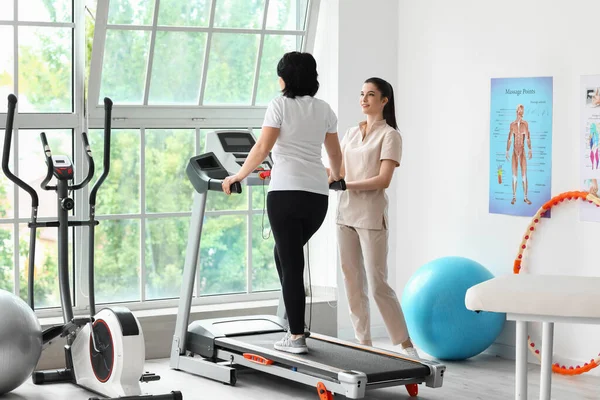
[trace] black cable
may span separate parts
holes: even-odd
[[[265,222],[266,199],[265,186],[265,180],[263,180],[263,203],[262,222],[262,227],[261,234],[263,239],[266,240],[270,238],[271,230],[271,228],[269,228],[269,232],[265,238],[264,232],[265,228],[264,220]]]
[[[309,321],[308,328],[309,332],[311,330],[312,318],[312,308],[313,304],[312,285],[311,279],[310,260],[310,252],[309,248],[310,248],[308,241],[307,243],[307,262],[309,281],[309,289],[310,293],[309,298],[310,298],[309,309]]]

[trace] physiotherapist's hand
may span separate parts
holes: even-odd
[[[236,175],[231,175],[233,176],[229,176],[223,180],[222,185],[223,192],[230,196],[231,193],[231,185],[236,182],[240,182],[242,180]]]

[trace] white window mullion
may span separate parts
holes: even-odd
[[[19,30],[17,20],[18,22],[18,0],[14,0],[14,23],[13,46],[14,44],[13,52],[14,50],[13,57],[13,61],[14,65],[13,69],[14,73],[14,94],[18,96],[19,91],[18,82],[19,82],[18,77],[19,70],[18,67],[18,39],[19,35],[18,34]],[[19,107],[17,102],[16,113]]]
[[[200,84],[200,92],[198,105],[202,105],[203,103],[204,96],[206,85],[206,81],[209,61],[209,57],[211,46],[212,36],[215,14],[216,0],[211,0],[211,8],[209,20],[209,29],[207,35],[203,66],[202,74],[202,78]]]
[[[261,62],[265,36],[264,30],[266,29],[267,18],[268,14],[269,0],[265,0],[265,7],[263,16],[262,27],[262,32],[260,36],[260,40],[256,62],[254,82],[252,93],[251,104],[253,106],[255,106],[257,93]]]
[[[141,214],[140,229],[140,301],[143,302],[146,300],[146,295],[145,291],[147,278],[146,264],[145,259],[146,237],[147,236],[146,231],[147,227],[146,220],[147,214],[146,216],[145,177],[145,129],[140,129],[140,186],[140,210]]]
[[[19,192],[17,185],[13,184],[13,210],[15,221],[13,231],[13,291],[16,296],[20,296],[19,265],[20,267],[19,252],[19,224],[17,219],[19,210],[18,206]],[[14,16],[13,39],[13,66],[14,94],[18,96],[18,25],[16,22],[18,19],[18,0],[14,0],[13,8]],[[17,153],[18,147],[16,137],[16,126],[13,125],[13,134],[12,138],[13,142],[13,174],[17,174],[16,168]],[[17,104],[15,112],[18,112],[18,102]],[[5,126],[5,121],[4,121],[1,126]]]
[[[160,0],[155,0],[155,6],[151,33],[147,67],[145,85],[143,104],[146,105],[148,104],[149,91],[150,89],[152,72],[154,53],[155,44],[157,29],[156,30],[160,4]]]
[[[252,205],[252,188],[249,186],[247,186],[248,192],[248,196],[247,231],[247,293],[252,293],[253,290],[252,285],[252,272],[253,268],[252,259],[252,248],[253,250],[252,241],[253,220]]]
[[[74,162],[77,168],[75,172],[76,182],[81,182],[87,174],[89,168],[81,137],[82,132],[87,132],[85,125],[84,105],[85,73],[85,2],[75,2],[73,4],[74,25],[73,38],[73,74],[73,91],[74,114],[77,119],[77,127],[74,131]],[[87,241],[90,227],[72,227],[73,237],[74,259],[74,279],[75,285],[74,298],[76,311],[86,309],[89,305],[89,270],[88,266],[90,250],[90,245]],[[89,220],[88,200],[89,192],[89,184],[74,195],[75,205],[75,220]]]
[[[192,298],[192,301],[196,300],[193,297],[199,297],[200,289],[200,265],[196,270],[196,275],[194,281],[194,288]],[[204,148],[201,148],[200,145],[202,143],[201,138],[202,132],[200,128],[196,128],[196,154],[200,154],[204,153]],[[190,212],[190,222],[188,226],[192,224],[192,215]],[[198,249],[198,259],[200,259],[200,249]],[[202,243],[202,236],[200,236],[200,243]],[[194,191],[193,196],[197,195]]]
[[[304,39],[302,43],[302,51],[307,52],[312,52],[314,48],[317,24],[318,20],[320,4],[320,0],[309,0],[306,18],[305,27],[305,35]]]
[[[97,6],[95,22],[94,40],[93,41],[88,92],[88,97],[87,101],[88,105],[87,109],[89,114],[93,115],[100,102],[99,100],[102,72],[103,59],[107,32],[106,28],[108,19],[109,3],[107,0],[99,0]],[[99,112],[103,113],[103,103]]]

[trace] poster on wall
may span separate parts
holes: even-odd
[[[582,76],[579,94],[581,116],[580,127],[580,174],[581,190],[593,193],[598,195],[598,181],[600,178],[599,166],[600,168],[599,151],[600,117],[600,75],[589,75]],[[587,221],[600,222],[600,209],[594,205],[584,202],[580,202],[580,220]]]
[[[489,213],[532,217],[541,206],[551,198],[551,174],[553,99],[553,77],[532,77],[530,78],[492,78],[491,83],[490,143]]]

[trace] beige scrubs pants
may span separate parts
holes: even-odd
[[[368,288],[370,286],[372,294],[382,316],[392,343],[396,345],[406,341],[409,337],[404,315],[395,292],[387,282],[388,275],[387,264],[388,242],[388,229],[376,230],[356,228],[343,225],[337,225],[337,235],[341,264],[351,317],[357,341],[364,344],[371,344],[370,315]]]

